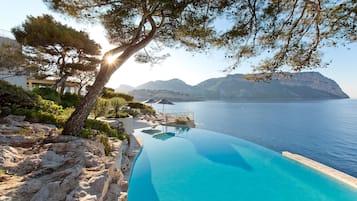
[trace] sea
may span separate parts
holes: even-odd
[[[281,101],[277,100],[271,101],[238,102],[218,101],[190,102],[175,102],[174,105],[163,105],[153,104],[153,107],[159,112],[171,113],[192,112],[197,128],[207,129],[247,140],[270,149],[277,152],[287,151],[305,156],[351,175],[357,178],[357,100],[351,99],[339,99],[337,100],[327,100]]]

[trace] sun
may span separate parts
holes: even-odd
[[[108,56],[106,59],[106,60],[108,64],[112,64],[116,59],[118,57],[114,56]]]

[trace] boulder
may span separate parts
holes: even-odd
[[[19,163],[17,165],[10,168],[9,167],[9,172],[16,175],[23,176],[37,170],[41,167],[41,162],[42,162],[38,154],[34,155],[32,155],[26,158]]]
[[[56,126],[51,124],[47,124],[33,123],[31,126],[31,127],[34,132],[35,133],[39,133],[47,135],[53,135],[58,133],[58,130]]]
[[[42,138],[38,137],[25,136],[21,135],[12,134],[8,135],[4,135],[0,134],[0,144],[2,144],[14,147],[21,147],[28,148],[33,146],[40,142]]]
[[[47,169],[48,168],[55,169],[59,167],[64,164],[64,157],[63,155],[59,155],[52,151],[48,151],[46,152],[40,156],[41,160],[41,165],[42,167]]]
[[[62,182],[58,181],[53,181],[55,182],[51,182],[41,188],[40,191],[35,194],[30,200],[31,201],[53,201],[64,200],[66,196],[66,192],[64,192],[61,188],[60,183]]]

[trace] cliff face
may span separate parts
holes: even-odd
[[[333,80],[325,77],[319,73],[315,72],[311,72],[307,73],[306,72],[302,73],[297,73],[292,76],[289,78],[284,78],[279,80],[279,82],[283,85],[295,87],[299,87],[304,86],[331,94],[333,96],[344,98],[348,98],[348,95],[344,93],[337,83]]]
[[[330,99],[349,98],[341,89],[336,82],[316,72],[305,72],[303,73],[292,73],[282,77],[275,77],[271,80],[267,81],[254,81],[245,79],[245,75],[240,74],[230,75],[220,78],[214,78],[206,80],[194,86],[188,85],[180,80],[175,79],[167,81],[160,81],[150,82],[140,86],[129,93],[130,93],[140,100],[155,97],[176,99],[181,101],[200,100],[239,100],[262,99]],[[162,91],[166,91],[163,95]]]

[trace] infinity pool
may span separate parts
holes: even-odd
[[[284,158],[279,154],[262,147],[243,140],[219,133],[198,129],[174,127],[158,127],[154,130],[146,128],[135,131],[135,135],[143,140],[144,145],[140,153],[137,157],[131,174],[128,197],[128,201],[263,201],[295,201],[357,201],[357,190],[341,183],[322,174],[288,159]]]

